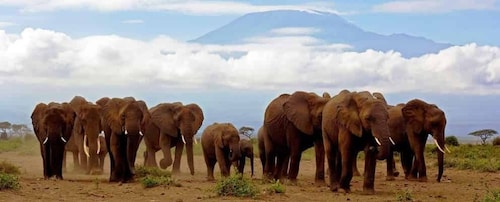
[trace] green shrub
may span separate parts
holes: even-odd
[[[454,136],[449,136],[445,138],[445,144],[448,145],[455,146],[459,146],[459,144],[458,139]]]
[[[403,191],[401,191],[396,194],[396,201],[405,202],[409,201],[413,201],[413,197],[411,191],[407,190]]]
[[[139,166],[137,167],[136,168],[136,177],[140,178],[148,176],[167,177],[171,177],[171,173],[169,171],[158,169],[160,168],[153,167],[149,167]]]
[[[500,146],[500,136],[496,137],[492,140],[492,145],[496,146]]]
[[[247,197],[255,197],[259,191],[255,185],[247,179],[243,178],[241,174],[237,174],[226,178],[220,179],[216,184],[215,191],[217,195],[222,196],[226,196]]]
[[[495,172],[500,171],[500,147],[489,145],[461,145],[453,149],[453,153],[447,153],[444,158],[444,166],[456,168],[464,170],[475,170],[485,172]],[[428,153],[427,150],[432,150],[430,145],[426,150],[426,154],[429,159],[436,160],[436,155]]]
[[[16,166],[12,164],[5,161],[1,161],[3,162],[0,162],[0,173],[9,174],[19,175],[21,173],[19,167]]]
[[[0,190],[11,189],[19,189],[20,187],[19,181],[19,177],[13,174],[1,173],[0,174]]]
[[[500,190],[496,190],[492,191],[488,190],[488,192],[486,196],[485,195],[482,201],[485,202],[496,202],[500,201]]]
[[[285,193],[286,189],[285,187],[282,183],[281,184],[279,180],[276,180],[265,190],[269,193]]]
[[[144,188],[150,188],[162,185],[168,186],[172,185],[173,186],[180,187],[181,185],[181,184],[176,182],[175,180],[170,177],[162,176],[153,176],[149,175],[144,177],[140,180]]]

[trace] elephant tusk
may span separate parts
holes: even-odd
[[[186,141],[183,135],[181,135],[182,140],[185,145],[186,143]]]
[[[104,131],[101,131],[98,136],[105,137],[105,135]]]
[[[97,149],[96,154],[99,154],[100,152],[100,148],[101,146],[99,138],[97,138]]]
[[[145,135],[141,132],[143,131],[139,131],[139,135],[142,136],[143,136]]]
[[[48,137],[46,137],[43,142],[43,144],[46,144],[48,140]]]
[[[374,137],[375,140],[378,145],[381,146],[381,143],[377,137]]]
[[[126,129],[124,132],[125,135],[128,135],[128,131]]]
[[[393,146],[394,144],[395,146],[395,143],[391,137],[389,137],[389,139]]]
[[[197,139],[194,135],[193,137],[195,144],[198,144]]]
[[[447,152],[450,153],[451,153],[451,152],[446,145],[444,146]]]
[[[438,149],[443,153],[445,153],[445,152],[439,145],[436,139],[434,139],[434,141]]]
[[[87,140],[87,136],[85,135],[84,134],[83,145],[84,152],[88,158],[89,156],[90,158],[89,150],[88,146],[86,144]]]
[[[61,140],[65,143],[66,143],[68,142],[64,139],[65,138],[61,136]]]

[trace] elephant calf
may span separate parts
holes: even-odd
[[[202,134],[201,141],[203,153],[207,168],[207,178],[210,182],[214,180],[214,169],[215,163],[218,163],[221,171],[221,175],[225,177],[229,176],[231,163],[239,160],[240,156],[240,146],[239,144],[240,140],[238,130],[232,124],[228,123],[214,123],[206,128]]]
[[[241,139],[240,142],[240,154],[241,154],[240,158],[238,162],[233,162],[233,165],[237,167],[238,168],[238,172],[242,174],[244,173],[244,169],[246,161],[246,157],[250,159],[251,167],[251,175],[253,178],[254,174],[254,158],[253,145],[251,140],[249,139]]]

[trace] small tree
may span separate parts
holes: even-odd
[[[0,130],[3,132],[7,132],[7,130],[11,129],[11,123],[6,121],[2,122],[0,122]]]
[[[250,127],[244,126],[239,129],[239,134],[243,135],[249,138],[250,140],[253,134],[254,130],[254,129]]]
[[[459,146],[459,144],[458,139],[454,136],[449,136],[445,138],[445,141],[446,145]]]
[[[486,140],[496,134],[498,134],[498,132],[492,129],[482,129],[484,130],[480,130],[469,133],[468,135],[476,136],[481,138],[483,146],[485,143],[486,145]]]

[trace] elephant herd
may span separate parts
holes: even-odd
[[[444,135],[446,120],[444,112],[435,105],[416,99],[403,104],[388,105],[382,93],[354,92],[344,90],[332,97],[327,92],[320,96],[314,93],[299,91],[289,94],[283,94],[271,101],[265,110],[263,123],[258,133],[258,146],[264,179],[287,179],[294,183],[297,179],[302,152],[314,145],[316,169],[315,178],[316,183],[325,184],[325,158],[328,166],[329,186],[333,192],[340,188],[349,193],[352,176],[359,173],[356,165],[357,153],[364,150],[365,158],[363,192],[374,193],[375,168],[377,160],[387,160],[387,180],[392,180],[399,174],[394,169],[393,151],[400,152],[402,165],[406,179],[423,181],[427,180],[424,151],[428,135],[432,135],[438,148],[438,182],[443,175],[443,157],[445,150]],[[109,182],[127,182],[134,179],[136,154],[142,140],[145,144],[144,166],[159,167],[154,154],[161,150],[163,157],[158,164],[163,170],[172,165],[172,173],[180,173],[180,161],[185,146],[190,173],[194,175],[193,144],[197,142],[195,136],[203,124],[204,118],[202,109],[196,104],[162,103],[148,109],[145,102],[132,97],[118,98],[102,98],[93,103],[80,96],[75,96],[70,102],[41,104],[36,105],[31,117],[34,130],[40,144],[45,179],[54,177],[61,180],[66,151],[72,152],[75,168],[89,174],[102,174],[104,158],[109,153],[110,163]],[[238,172],[243,173],[246,157],[251,159],[252,177],[254,173],[253,164],[253,145],[250,140],[240,139],[239,132],[232,123],[214,123],[205,128],[201,136],[201,145],[207,169],[207,180],[214,180],[214,167],[217,162],[222,176],[229,176],[231,164],[238,168]],[[175,147],[175,156],[172,160],[171,147]]]

